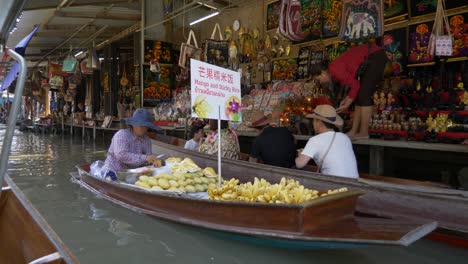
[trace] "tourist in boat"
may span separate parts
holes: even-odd
[[[309,139],[302,153],[295,159],[296,167],[300,169],[305,167],[312,158],[317,165],[317,172],[324,174],[352,178],[358,178],[358,173],[355,155],[353,149],[350,139],[337,128],[343,126],[343,120],[332,106],[328,105],[318,105],[315,109],[313,114],[305,116],[313,119],[313,127],[316,135]]]
[[[191,126],[190,137],[191,139],[186,142],[184,148],[189,150],[198,151],[200,146],[200,143],[204,136],[205,135],[204,130],[204,125],[196,124]]]
[[[348,136],[353,140],[364,139],[369,138],[368,132],[369,122],[371,116],[373,101],[371,98],[376,89],[377,84],[383,80],[384,72],[388,59],[385,50],[381,47],[377,45],[375,43],[361,45],[353,47],[344,53],[329,65],[329,72],[333,79],[351,88],[348,94],[337,109],[337,113],[341,113],[347,111],[353,102],[355,102],[355,108],[352,129],[348,132]]]
[[[290,131],[286,128],[282,127],[273,127],[271,124],[271,115],[266,116],[261,110],[252,114],[252,122],[249,127],[257,129],[260,133],[254,140],[251,149],[249,160],[251,162],[256,163],[260,161],[268,165],[289,168],[295,166],[296,148],[294,138]]]
[[[146,164],[161,164],[161,162],[156,156],[152,154],[152,146],[150,138],[146,135],[149,129],[157,130],[161,130],[159,127],[153,124],[154,119],[151,113],[145,109],[137,109],[132,117],[122,119],[123,122],[127,124],[129,128],[119,130],[112,138],[112,142],[109,148],[106,160],[100,172],[101,177],[113,180],[117,180],[116,172],[143,166]]]
[[[223,158],[236,159],[240,159],[240,148],[237,136],[234,131],[228,128],[228,121],[221,121],[221,144],[222,148],[221,155]],[[217,120],[210,120],[209,125],[212,132],[208,134],[201,144],[199,150],[202,153],[213,155],[218,153],[218,129]]]

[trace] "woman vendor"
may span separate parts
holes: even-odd
[[[132,117],[122,119],[130,128],[120,130],[114,135],[103,167],[100,174],[104,178],[109,178],[112,180],[117,180],[117,176],[115,172],[138,167],[148,164],[153,164],[161,167],[161,162],[157,157],[152,154],[152,146],[150,138],[146,135],[148,129],[161,130],[159,127],[153,124],[154,119],[151,113],[145,109],[137,109]]]

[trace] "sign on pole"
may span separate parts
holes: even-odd
[[[191,101],[192,117],[214,119],[218,119],[218,182],[221,186],[221,147],[221,120],[234,121],[238,122],[242,120],[241,113],[241,96],[240,73],[226,69],[196,60],[190,59],[191,77]]]
[[[240,122],[242,118],[241,115],[241,96],[240,73],[213,65],[196,60],[191,59],[191,101],[192,117],[212,119],[218,119],[218,106],[221,110],[220,117],[221,120]]]

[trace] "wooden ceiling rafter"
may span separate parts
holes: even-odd
[[[116,5],[123,4],[130,4],[135,3],[140,1],[138,0],[114,0],[112,1],[97,2],[95,1],[80,1],[77,3],[73,3],[73,7],[90,6],[105,6],[111,4],[118,4]],[[32,11],[50,9],[57,7],[54,5],[45,5],[47,6],[43,6],[36,8],[30,8],[26,7],[23,11]]]
[[[140,14],[109,14],[108,12],[94,13],[96,14],[90,13],[75,12],[63,11],[56,11],[55,13],[55,17],[77,18],[93,18],[100,19],[117,20],[138,21],[142,18]]]

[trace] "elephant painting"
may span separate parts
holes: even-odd
[[[346,29],[343,35],[349,39],[359,39],[362,37],[366,38],[370,35],[373,35],[376,31],[377,24],[373,16],[368,13],[360,12],[356,12],[350,11],[347,17],[346,24]]]

